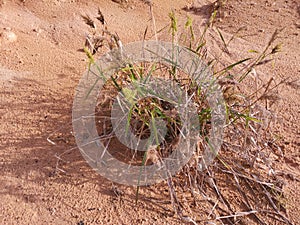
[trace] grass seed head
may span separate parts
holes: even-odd
[[[104,25],[105,24],[105,20],[103,14],[100,9],[99,7],[98,10],[98,17],[95,17]]]
[[[91,28],[96,29],[96,26],[94,22],[90,17],[90,16],[86,14],[87,15],[81,15],[81,16],[86,24],[90,26]]]

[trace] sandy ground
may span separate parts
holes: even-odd
[[[0,8],[0,138],[0,224],[181,224],[174,214],[168,195],[168,190],[166,186],[143,188],[141,192],[141,201],[135,206],[135,189],[131,187],[122,187],[123,194],[119,195],[111,182],[97,175],[86,163],[77,149],[72,134],[71,116],[73,95],[77,84],[87,66],[86,56],[78,50],[82,48],[87,27],[79,15],[85,12],[96,15],[98,6],[102,9],[111,30],[117,31],[123,43],[141,40],[146,26],[151,26],[148,6],[137,0],[121,3],[105,0],[92,1],[78,0],[33,1],[1,0]],[[271,128],[274,135],[279,138],[279,142],[284,155],[274,167],[285,172],[290,176],[283,176],[287,214],[290,220],[295,224],[299,224],[300,210],[298,199],[300,191],[300,124],[298,119],[300,110],[300,94],[299,90],[300,80],[299,52],[300,48],[300,5],[298,1],[289,0],[267,1],[254,0],[252,1],[230,1],[223,10],[216,25],[223,32],[225,37],[229,37],[240,27],[246,27],[238,38],[233,41],[228,48],[232,54],[228,55],[228,61],[234,61],[248,54],[249,49],[262,49],[267,43],[275,29],[285,28],[280,34],[278,41],[283,43],[282,52],[276,56],[275,63],[261,66],[255,71],[262,81],[268,81],[272,76],[275,83],[287,77],[289,79],[275,90],[276,100],[268,102],[268,109],[277,117]],[[207,18],[209,1],[199,0],[194,3],[182,0],[176,1],[154,1],[154,12],[158,29],[169,24],[168,14],[173,8],[180,17],[188,15],[193,17],[197,25],[201,25]],[[222,44],[211,35],[213,45],[208,48],[213,51]],[[57,168],[57,155],[67,151]],[[50,136],[55,145],[46,140]],[[56,169],[63,169],[65,173]]]

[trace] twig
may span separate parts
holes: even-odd
[[[245,179],[253,181],[262,185],[264,185],[274,189],[275,190],[279,192],[281,192],[281,190],[280,190],[273,185],[275,184],[265,182],[258,180],[258,178],[255,179],[239,173],[235,171],[234,172],[237,176],[239,176],[245,178]],[[221,170],[221,171],[226,173],[233,174],[233,172],[226,170],[222,169]]]
[[[279,212],[279,210],[276,205],[272,199],[271,195],[270,194],[266,188],[262,185],[260,186],[263,188],[264,192],[267,197],[267,198],[275,211],[276,211],[277,215],[279,215],[286,223],[291,225],[292,224],[283,214]]]
[[[241,194],[246,202],[246,205],[250,211],[250,212],[258,212],[255,210],[253,210],[253,208],[248,200],[247,196],[246,195],[243,191],[238,180],[234,171],[233,170],[234,169],[231,169],[232,171],[233,177],[234,175],[235,182],[236,182],[239,193]],[[254,215],[255,219],[260,223],[258,224],[262,224],[264,225],[266,224],[262,221],[261,220],[255,213]],[[253,213],[249,213],[251,214]]]
[[[213,212],[217,206],[219,202],[219,200],[217,200],[215,204],[214,203],[212,210],[211,208],[211,212],[208,214],[207,218],[209,218],[213,213]]]
[[[226,200],[222,194],[219,190],[213,178],[212,179],[212,175],[210,171],[208,169],[208,173],[210,177],[208,178],[209,180],[208,179],[208,184],[211,186],[216,193],[217,195],[221,200],[224,205],[232,212],[233,212],[233,211],[230,205],[227,200]],[[229,220],[227,221],[231,224],[233,223]]]
[[[279,216],[282,217],[282,215],[281,215],[276,212],[268,210],[262,210],[259,212],[270,214],[276,215],[274,216],[268,215],[268,216],[273,218],[281,222],[288,223],[290,225],[294,225],[292,222],[288,221],[285,220],[288,219],[284,217],[283,219],[278,218],[275,216]]]
[[[65,170],[59,168],[59,162],[61,161],[65,161],[60,157],[62,156],[78,148],[79,147],[74,147],[72,148],[67,150],[60,154],[59,155],[55,154],[55,156],[57,159],[56,165],[56,169],[54,170],[59,171],[60,171],[64,173],[66,173],[66,171],[63,171]]]
[[[231,218],[241,217],[246,216],[252,214],[258,213],[258,211],[254,210],[246,212],[236,212],[235,214],[231,215],[224,216],[218,217],[217,216],[216,220],[220,219]]]
[[[144,0],[144,1],[149,7],[150,11],[151,19],[153,26],[154,33],[155,37],[155,40],[158,41],[157,32],[156,21],[154,15],[153,8],[153,4],[151,0]]]

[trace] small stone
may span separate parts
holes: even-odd
[[[1,34],[0,32],[0,37],[1,41],[8,43],[12,43],[16,41],[17,41],[17,35],[13,32],[9,30],[4,29],[4,30]]]
[[[274,11],[278,13],[282,12],[281,11],[281,8],[276,9]]]
[[[37,32],[38,33],[39,32],[39,28],[33,28],[33,32]]]
[[[124,1],[122,0],[111,0],[114,2],[120,4]]]
[[[0,0],[0,7],[6,4],[6,1],[4,0]]]

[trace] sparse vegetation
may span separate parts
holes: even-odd
[[[227,119],[222,147],[214,162],[202,171],[198,168],[205,146],[209,144],[208,138],[211,120],[211,111],[203,93],[194,81],[190,79],[175,66],[171,66],[154,63],[143,62],[137,65],[127,65],[107,80],[103,91],[99,97],[99,103],[95,113],[98,123],[98,135],[113,135],[111,125],[108,119],[113,102],[119,90],[131,104],[127,130],[130,128],[138,137],[145,139],[151,135],[151,126],[156,130],[155,117],[167,121],[167,135],[163,144],[158,144],[143,154],[134,149],[121,148],[114,156],[120,160],[135,165],[146,165],[159,162],[170,154],[180,137],[180,130],[182,123],[177,114],[173,104],[159,98],[149,97],[136,101],[138,95],[125,87],[143,79],[154,76],[175,81],[184,90],[190,95],[197,106],[200,124],[199,133],[203,141],[199,142],[193,158],[182,169],[175,177],[169,177],[166,181],[174,210],[182,221],[194,224],[268,224],[272,221],[287,224],[292,224],[285,215],[284,197],[282,191],[282,184],[278,181],[268,158],[275,148],[280,151],[275,138],[268,132],[270,119],[265,117],[265,109],[261,106],[260,101],[267,96],[270,91],[280,84],[272,85],[272,80],[250,93],[244,93],[240,88],[247,77],[260,65],[272,61],[272,57],[280,51],[282,45],[276,43],[276,37],[280,31],[276,30],[262,52],[249,50],[258,56],[251,58],[246,58],[225,66],[218,58],[211,58],[206,48],[207,44],[206,33],[213,28],[213,23],[225,1],[217,1],[214,5],[213,11],[206,25],[200,34],[195,31],[192,19],[187,17],[183,32],[179,33],[178,21],[174,12],[169,13],[170,23],[170,32],[173,44],[183,45],[208,64],[221,87],[225,98]],[[96,64],[93,55],[97,53],[100,48],[122,48],[122,43],[117,34],[109,31],[102,12],[98,10],[98,19],[103,29],[98,29],[93,20],[87,15],[82,18],[91,27],[92,33],[86,38],[85,51],[89,59],[89,68]],[[240,28],[227,42],[221,31],[216,29],[223,46],[224,53],[229,53],[228,46],[242,28]],[[150,8],[156,39],[157,35],[155,21],[151,2],[146,2]],[[139,184],[137,184],[136,202],[139,198]],[[144,90],[138,90],[142,97]],[[107,139],[103,144],[109,145]]]

